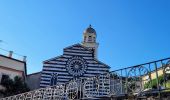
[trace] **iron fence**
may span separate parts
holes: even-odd
[[[156,61],[149,62],[147,63],[134,66],[121,69],[117,70],[111,72],[111,79],[113,83],[112,85],[113,85],[111,89],[112,91],[113,96],[125,95],[128,96],[137,96],[137,97],[153,95],[155,94],[160,95],[161,93],[168,92],[170,91],[170,58],[165,58],[167,59],[163,59]]]

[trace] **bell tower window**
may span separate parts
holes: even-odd
[[[92,36],[89,36],[88,41],[91,42],[92,42]]]

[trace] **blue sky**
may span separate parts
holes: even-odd
[[[42,61],[57,56],[61,55],[63,52],[63,48],[82,41],[82,32],[91,24],[95,29],[98,35],[97,40],[99,43],[99,60],[111,66],[111,70],[113,70],[138,64],[144,63],[150,61],[168,57],[170,57],[170,0],[0,0],[0,40],[4,40],[4,43],[0,43],[0,48],[11,50],[22,55],[27,55],[27,69],[29,73],[37,72],[42,70]]]

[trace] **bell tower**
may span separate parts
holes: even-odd
[[[94,58],[98,59],[97,58],[97,51],[99,43],[96,42],[96,39],[97,35],[95,29],[94,30],[90,24],[89,26],[83,33],[83,38],[82,45],[90,49],[94,52]]]

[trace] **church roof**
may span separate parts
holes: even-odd
[[[84,31],[84,35],[86,33],[91,33],[96,34],[96,32],[94,28],[93,29],[91,25],[89,25],[89,27]]]
[[[92,51],[88,48],[84,46],[79,43],[72,45],[65,48],[64,47],[64,51],[65,49],[69,49],[76,46],[81,47],[88,51],[92,53]]]

